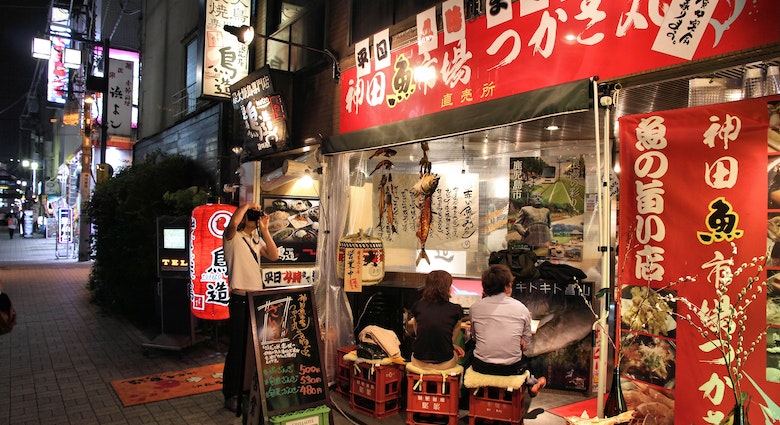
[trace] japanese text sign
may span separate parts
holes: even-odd
[[[442,4],[442,15],[437,17],[435,8],[421,12],[417,18],[418,42],[392,51],[389,68],[363,67],[364,77],[354,68],[343,71],[341,82],[340,132],[345,133],[496,99],[595,76],[605,80],[778,42],[777,18],[780,14],[780,2],[769,0],[745,2],[673,0],[664,15],[658,2],[632,1],[617,2],[597,1],[526,0],[522,1],[490,1],[485,15],[463,23],[462,1],[448,1]],[[442,21],[443,32],[437,33],[437,18]]]
[[[762,98],[700,107],[620,117],[620,161],[621,165],[618,266],[624,309],[630,310],[634,299],[655,297],[652,306],[664,316],[658,320],[626,325],[627,313],[622,310],[624,362],[620,364],[642,370],[644,362],[631,363],[632,353],[652,352],[666,358],[659,363],[664,367],[635,373],[633,377],[673,392],[674,423],[719,423],[735,404],[729,373],[733,365],[727,365],[721,353],[734,350],[730,356],[742,373],[741,390],[750,393],[754,403],[767,404],[760,392],[771,393],[766,381],[766,356],[759,352],[746,358],[751,342],[759,338],[766,325],[766,297],[748,298],[757,287],[746,275],[760,273],[761,269],[740,273],[741,264],[764,263],[759,259],[765,254],[767,225],[767,102],[779,99]],[[722,335],[712,338],[717,332],[703,332],[714,319],[709,313],[730,311],[730,302],[736,307],[742,329],[727,327]],[[762,415],[756,405],[750,413],[756,423]]]

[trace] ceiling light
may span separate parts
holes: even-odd
[[[560,129],[560,127],[556,125],[553,124],[546,127],[545,128],[546,130],[551,131],[555,131]]]

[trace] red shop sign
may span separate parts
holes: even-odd
[[[341,87],[340,133],[345,133],[470,105],[595,76],[605,80],[747,49],[780,41],[777,20],[780,15],[780,2],[775,0],[694,2],[687,0],[643,1],[577,1],[549,0],[511,2],[512,12],[508,21],[488,27],[488,16],[495,9],[489,6],[486,14],[464,24],[451,25],[451,19],[460,19],[461,13],[452,13],[458,2],[444,2],[445,13],[434,17],[443,23],[445,29],[465,27],[456,37],[445,37],[445,31],[438,33],[436,48],[421,55],[417,43],[390,52],[390,61],[374,58],[367,39],[356,44],[362,77],[356,67],[343,71]],[[426,81],[415,79],[414,72],[421,66],[428,67],[436,77]],[[385,46],[387,40],[377,34],[372,43]],[[668,8],[668,20],[661,8]]]

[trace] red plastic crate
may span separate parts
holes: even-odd
[[[367,413],[377,418],[383,418],[398,411],[399,407],[400,386],[402,375],[401,365],[392,364],[388,365],[374,365],[366,363],[354,363],[352,367],[352,373],[350,377],[350,405],[353,409]]]
[[[489,387],[481,387],[477,389],[470,389],[469,420],[469,425],[475,425],[477,419],[507,422],[514,425],[522,423],[525,412],[524,396],[525,392],[525,387],[509,391],[505,388]]]
[[[350,379],[352,368],[352,362],[343,359],[345,355],[357,349],[356,345],[342,347],[337,349],[337,362],[336,385],[336,391],[343,395],[348,396],[350,392]]]
[[[444,378],[439,374],[427,374],[422,376],[422,382],[420,382],[420,374],[407,372],[407,404],[406,408],[407,414],[406,423],[410,425],[427,424],[440,424],[445,421],[449,425],[458,425],[458,413],[460,382],[460,375],[449,375]]]

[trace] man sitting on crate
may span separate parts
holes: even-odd
[[[483,298],[473,304],[470,308],[472,338],[474,338],[476,343],[471,360],[471,366],[474,371],[482,374],[506,376],[524,374],[526,370],[526,361],[523,355],[523,349],[531,340],[531,313],[523,303],[511,297],[514,276],[509,268],[502,264],[493,264],[482,274]],[[546,377],[536,378],[531,374],[526,380],[529,393],[533,398],[546,384]]]

